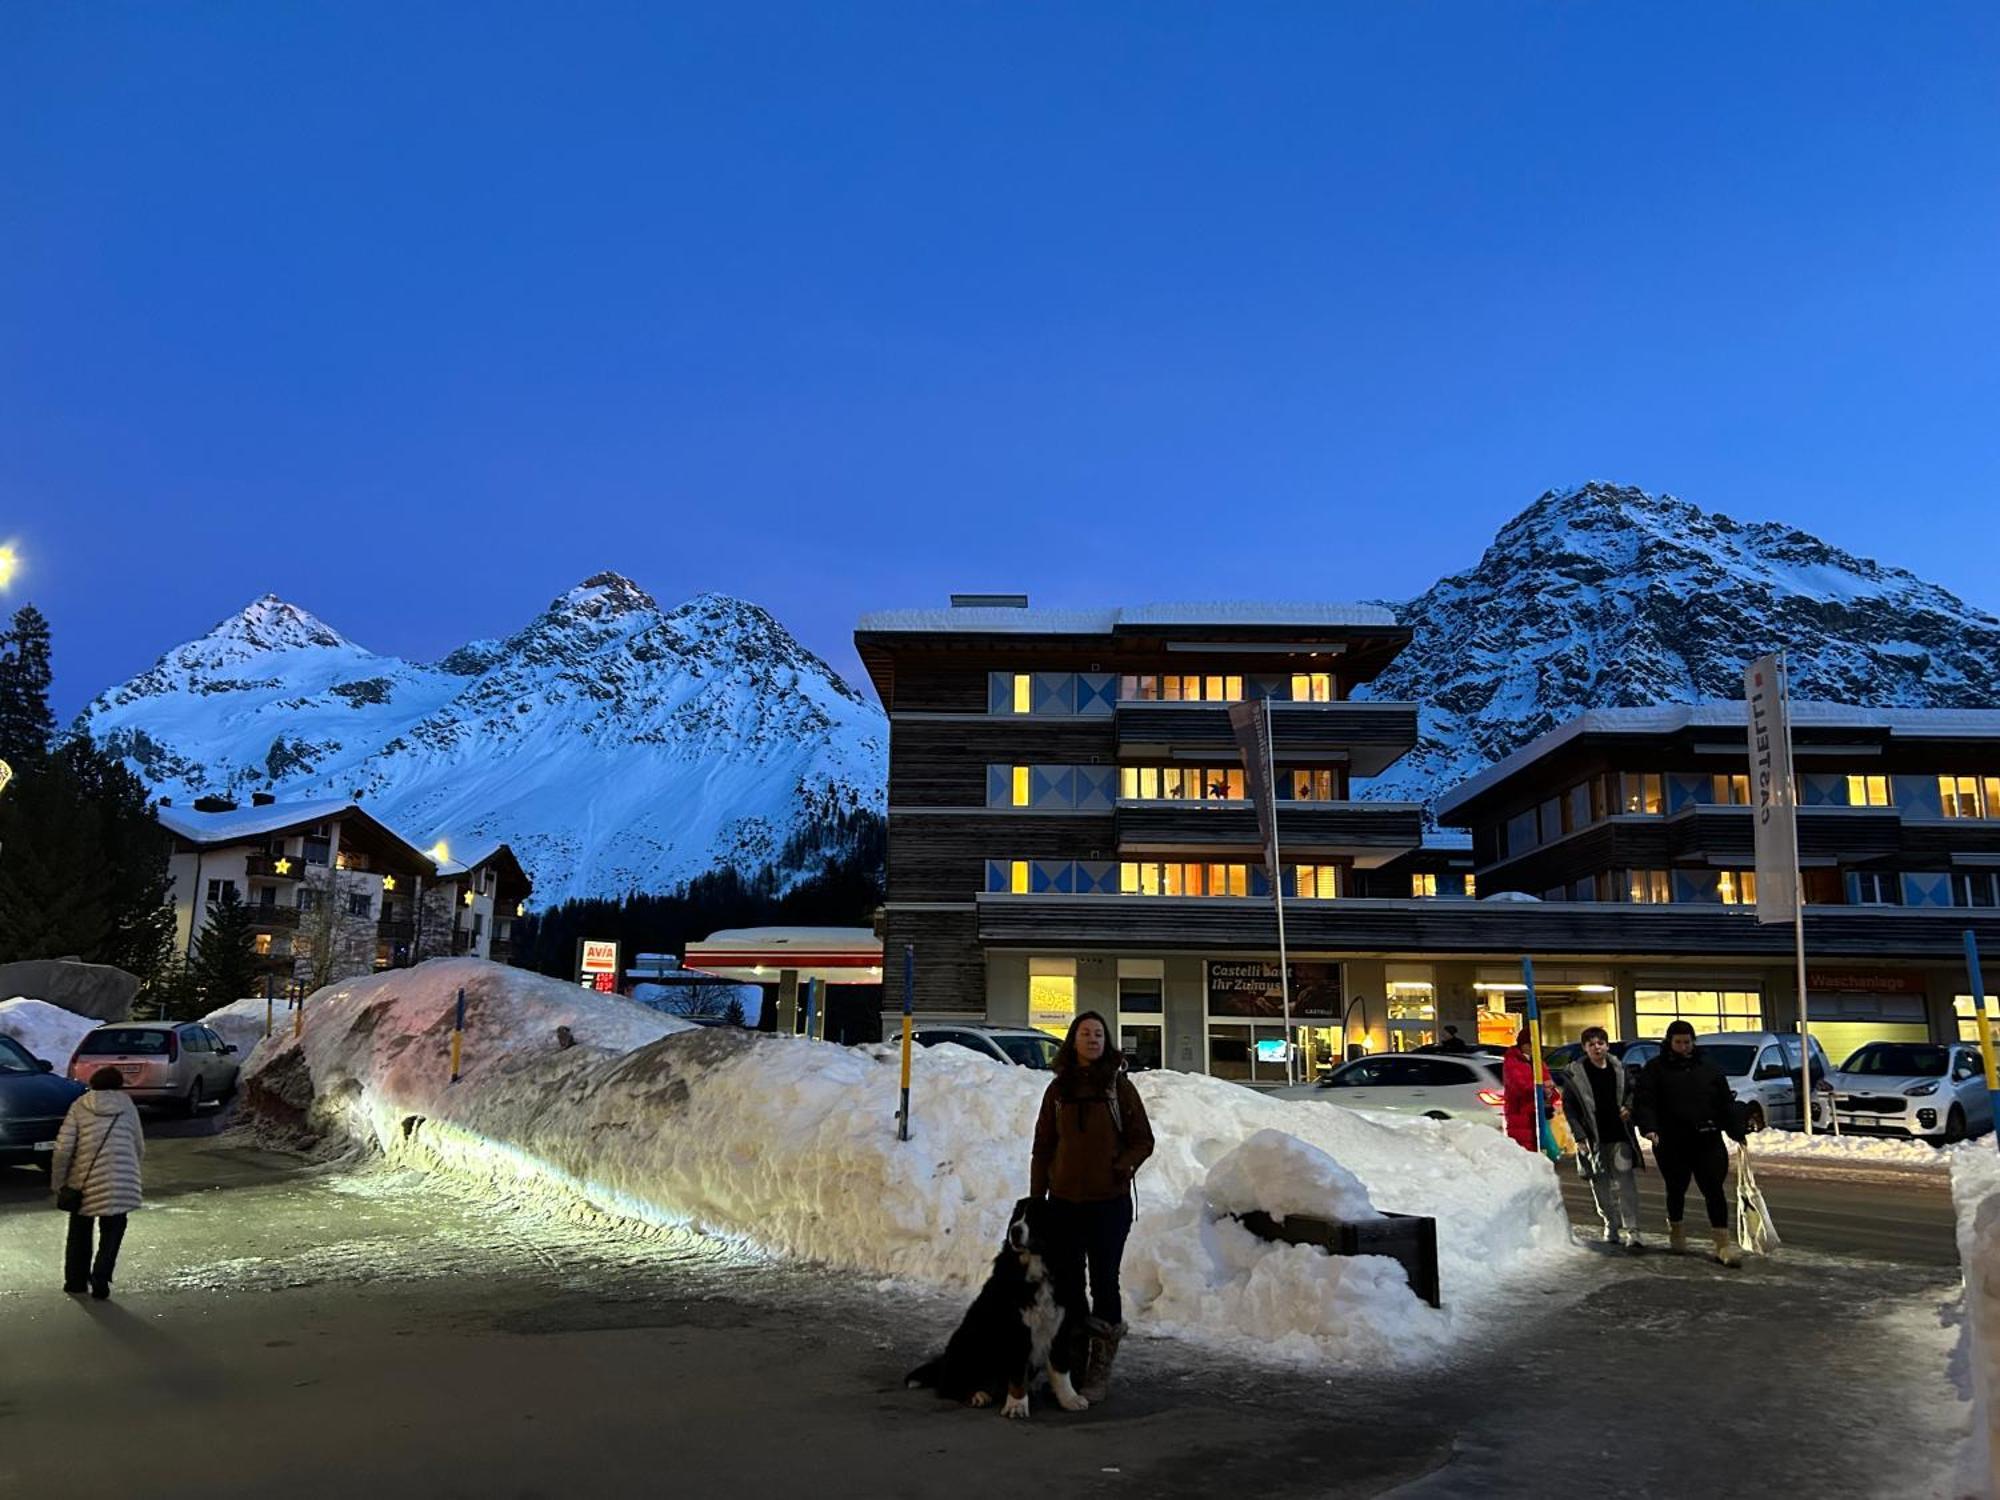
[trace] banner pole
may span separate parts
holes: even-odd
[[[1286,1078],[1288,1086],[1296,1084],[1295,1052],[1290,999],[1288,953],[1285,924],[1282,866],[1275,801],[1274,728],[1271,713],[1271,699],[1267,696],[1263,699],[1265,728],[1266,776],[1266,795],[1270,802],[1271,841],[1270,846],[1271,871],[1276,907],[1281,993],[1285,1042]]]
[[[1791,805],[1791,839],[1792,893],[1794,913],[1796,977],[1801,1045],[1800,1105],[1803,1130],[1808,1141],[1813,1133],[1813,1094],[1811,1037],[1804,934],[1804,900],[1799,858],[1798,837],[1799,783],[1791,742],[1789,703],[1789,655],[1782,650],[1778,655],[1780,700],[1782,708],[1788,781],[1786,793]]]

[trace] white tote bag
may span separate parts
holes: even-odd
[[[1752,1172],[1747,1140],[1737,1151],[1736,1240],[1743,1249],[1753,1253],[1768,1254],[1782,1243],[1764,1198]]]

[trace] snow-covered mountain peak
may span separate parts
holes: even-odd
[[[593,575],[552,602],[545,612],[545,617],[568,617],[598,620],[610,620],[633,614],[658,614],[658,603],[631,579],[612,571],[604,571]]]
[[[200,638],[169,653],[163,661],[178,658],[190,665],[216,665],[228,661],[244,661],[263,654],[302,649],[347,647],[351,645],[339,633],[302,608],[268,592],[217,624]]]

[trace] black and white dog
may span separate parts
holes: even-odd
[[[1086,1347],[1086,1309],[1061,1304],[1047,1258],[1052,1236],[1049,1205],[1040,1199],[1021,1199],[1013,1208],[1004,1246],[994,1260],[992,1271],[942,1354],[906,1376],[909,1388],[931,1387],[941,1396],[983,1408],[1004,1394],[1003,1416],[1024,1419],[1029,1413],[1028,1389],[1037,1368],[1045,1366],[1057,1401],[1067,1411],[1082,1411],[1090,1404],[1075,1389],[1070,1376],[1077,1354]]]

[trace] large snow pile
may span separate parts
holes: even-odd
[[[289,1036],[294,1017],[283,999],[269,1000],[263,997],[250,997],[234,1001],[207,1014],[201,1021],[237,1049],[239,1065],[245,1063],[257,1045],[265,1039],[267,1011],[272,1035],[278,1037]]]
[[[331,987],[307,1000],[303,1040],[275,1039],[251,1058],[246,1091],[253,1109],[365,1142],[404,1162],[471,1174],[515,1193],[570,1195],[651,1223],[688,1225],[773,1254],[961,1288],[981,1281],[1028,1178],[1028,1145],[1047,1076],[953,1048],[921,1049],[914,1058],[912,1140],[897,1142],[898,1053],[894,1046],[855,1048],[685,1025],[631,1003],[477,960],[444,960]],[[1552,1168],[1488,1128],[1448,1120],[1388,1128],[1326,1103],[1277,1101],[1221,1080],[1158,1071],[1138,1076],[1159,1148],[1136,1180],[1140,1210],[1125,1264],[1138,1324],[1294,1360],[1418,1358],[1538,1259],[1570,1243]],[[1424,1308],[1394,1263],[1256,1243],[1209,1207],[1211,1197],[1289,1212],[1399,1211],[1437,1216],[1446,1311]],[[463,984],[468,1006],[462,1082],[447,1083],[453,994]],[[577,1046],[558,1050],[550,1036],[557,1023],[573,1026]]]
[[[1974,1418],[1962,1477],[1967,1494],[2000,1495],[2000,1404],[1995,1403],[2000,1391],[2000,1155],[1982,1143],[1959,1147],[1950,1152],[1952,1189],[1957,1221],[1957,1242],[1964,1277],[1965,1314],[1961,1329],[1961,1353],[1970,1378]]]
[[[75,1050],[83,1037],[102,1023],[93,1018],[81,1016],[39,999],[24,997],[15,997],[0,1003],[0,1033],[12,1037],[33,1056],[50,1062],[57,1073],[66,1073]]]

